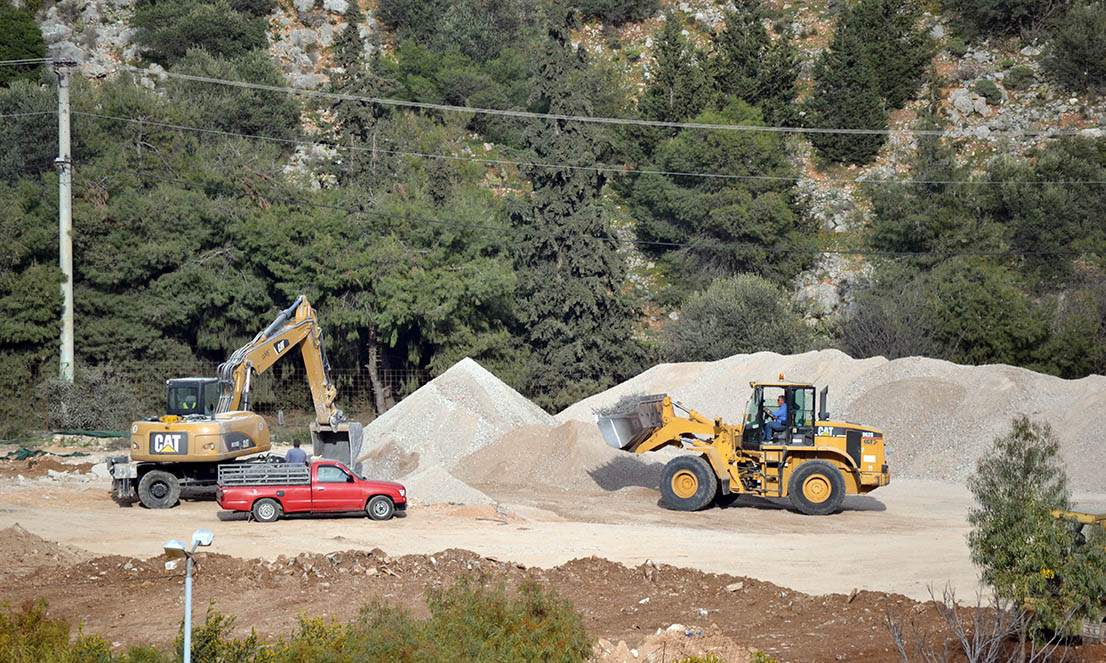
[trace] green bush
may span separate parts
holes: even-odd
[[[0,611],[0,661],[7,663],[168,663],[168,657],[148,647],[134,647],[119,656],[113,655],[110,644],[100,636],[87,636],[79,632],[75,638],[71,637],[71,627],[64,619],[49,617],[47,604],[43,599],[14,611],[6,603]]]
[[[667,361],[711,361],[742,353],[768,351],[789,354],[807,351],[811,345],[811,335],[800,314],[784,290],[764,279],[750,275],[740,275],[732,278],[717,279],[704,291],[693,294],[683,305],[679,319],[666,327],[661,338],[661,353]]]
[[[1002,92],[993,81],[987,79],[983,79],[976,82],[974,86],[975,92],[984,98],[988,105],[998,105],[1002,99]]]
[[[0,60],[18,60],[46,57],[46,46],[41,32],[30,12],[9,6],[5,3],[0,9]],[[0,67],[0,87],[6,87],[16,80],[36,80],[42,68],[41,64]]]
[[[1031,68],[1024,66],[1017,66],[1010,70],[1004,79],[1004,85],[1009,88],[1017,90],[1021,90],[1026,89],[1034,83],[1036,76]]]
[[[55,429],[106,430],[126,431],[137,416],[135,395],[131,384],[123,377],[117,374],[111,366],[86,367],[78,363],[75,368],[72,383],[57,377],[49,377],[41,387],[45,392],[51,427]]]
[[[968,47],[962,38],[954,36],[948,39],[947,48],[951,55],[955,57],[962,57],[968,52]]]
[[[173,78],[169,84],[169,98],[191,115],[190,121],[200,126],[216,128],[231,132],[289,139],[297,138],[299,131],[300,109],[297,97],[286,93],[224,86]],[[192,50],[171,68],[172,72],[215,78],[246,81],[277,87],[286,86],[285,79],[265,51],[255,51],[243,54],[228,60],[218,58],[200,50]]]
[[[618,26],[628,22],[637,21],[647,18],[656,13],[659,7],[659,0],[576,0],[576,5],[585,19],[597,18],[606,23]]]
[[[991,450],[979,460],[967,484],[977,502],[967,518],[972,527],[968,540],[972,561],[981,568],[983,581],[991,587],[997,597],[1009,600],[1020,606],[1027,599],[1033,599],[1033,611],[1018,623],[1023,643],[1034,630],[1059,631],[1063,625],[1069,629],[1084,616],[1099,618],[1100,596],[1106,594],[1106,578],[1101,571],[1106,563],[1106,551],[1099,545],[1077,546],[1069,523],[1050,517],[1050,510],[1070,508],[1070,496],[1059,450],[1059,439],[1047,423],[1032,421],[1023,414],[1013,419],[1009,433],[996,439]]]
[[[1040,26],[1057,4],[1050,0],[947,0],[944,7],[957,13],[968,28],[976,31],[995,35],[1024,34],[1029,33]]]
[[[1043,63],[1045,70],[1067,88],[1079,92],[1101,93],[1106,91],[1106,41],[1103,37],[1106,32],[1106,5],[1102,2],[1075,5],[1057,22],[1048,45]]]
[[[190,49],[201,49],[215,57],[234,58],[267,46],[267,23],[264,18],[238,12],[225,0],[160,0],[155,3],[142,4],[136,11],[131,24],[136,29],[135,41],[140,47],[144,56],[164,66],[169,66],[185,56]]]

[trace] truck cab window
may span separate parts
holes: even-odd
[[[352,481],[352,477],[342,470],[342,469],[332,465],[327,465],[318,467],[317,482],[322,483],[346,483]]]

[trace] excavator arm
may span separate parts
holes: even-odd
[[[337,392],[329,376],[329,369],[315,312],[304,295],[300,296],[289,308],[281,312],[267,328],[259,333],[248,343],[237,350],[219,368],[219,376],[223,391],[216,411],[221,412],[249,409],[252,376],[262,374],[280,359],[298,347],[304,364],[316,414],[316,422],[321,425],[338,426],[345,418],[335,404]]]
[[[353,468],[361,446],[362,427],[359,423],[346,421],[345,415],[336,405],[337,390],[330,378],[330,371],[316,314],[305,296],[300,295],[291,306],[280,313],[267,328],[258,333],[251,341],[235,351],[219,368],[218,375],[222,388],[217,413],[249,409],[252,377],[263,373],[279,360],[299,348],[311,393],[315,412],[315,420],[311,427],[314,454],[338,460]]]

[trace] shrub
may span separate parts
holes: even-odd
[[[0,60],[17,60],[46,57],[46,47],[42,34],[31,13],[4,4],[0,9]],[[0,67],[0,87],[7,87],[15,80],[36,80],[42,68],[41,64]]]
[[[1069,89],[1080,92],[1100,93],[1106,90],[1106,39],[1102,39],[1106,31],[1106,5],[1102,2],[1074,6],[1057,23],[1047,47],[1046,56],[1043,63],[1047,72]]]
[[[1033,70],[1025,66],[1017,66],[1010,70],[1004,80],[1004,85],[1009,88],[1017,90],[1021,90],[1026,89],[1034,83],[1035,77]]]
[[[136,28],[135,41],[142,49],[143,55],[167,67],[185,56],[190,49],[201,49],[213,56],[233,58],[267,46],[266,19],[235,11],[226,0],[209,0],[198,2],[191,0],[160,0],[155,4],[144,4],[136,10],[132,24]]]
[[[78,363],[75,367],[73,381],[69,382],[58,377],[47,378],[40,388],[45,392],[51,427],[57,429],[104,430],[127,430],[136,416],[135,407],[136,400],[131,384],[110,366],[86,367]]]
[[[993,81],[986,79],[981,79],[974,86],[975,92],[984,98],[988,105],[998,105],[1002,99],[1002,92]]]
[[[659,0],[577,0],[576,4],[584,19],[597,18],[604,22],[617,26],[628,22],[637,21],[650,17],[657,12],[659,5]]]
[[[169,84],[169,98],[194,115],[193,121],[202,126],[209,126],[232,132],[291,139],[298,135],[300,109],[296,98],[286,93],[231,87],[174,79]],[[199,50],[193,50],[177,62],[172,71],[180,73],[225,79],[248,81],[277,87],[287,85],[282,75],[264,51],[253,51],[226,61]]]
[[[972,528],[968,538],[972,561],[981,568],[983,581],[992,587],[996,596],[1020,604],[1027,598],[1034,598],[1032,614],[1018,624],[1022,643],[1035,628],[1059,629],[1077,617],[1097,612],[1100,594],[1106,593],[1106,578],[1100,573],[1106,553],[1098,544],[1077,547],[1069,523],[1050,517],[1050,510],[1070,508],[1067,481],[1059,451],[1059,441],[1049,425],[1020,415],[1013,419],[1011,431],[995,440],[992,449],[980,459],[967,485],[977,501],[968,518]]]
[[[717,279],[705,291],[693,294],[683,305],[679,320],[668,325],[662,336],[662,354],[668,361],[711,361],[742,353],[769,351],[788,354],[805,351],[811,346],[811,335],[800,314],[784,290],[759,277],[748,275],[740,275],[736,277]]]
[[[951,55],[959,58],[964,56],[968,50],[967,44],[959,37],[954,36],[949,38],[947,44],[947,48]]]
[[[1028,33],[1040,27],[1057,5],[1053,0],[948,0],[945,4],[945,8],[955,11],[969,28],[981,32],[997,35]]]

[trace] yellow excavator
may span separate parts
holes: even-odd
[[[147,508],[170,508],[178,502],[182,488],[214,487],[221,462],[240,462],[241,457],[270,450],[270,430],[263,416],[250,411],[251,384],[254,375],[260,374],[298,347],[306,372],[316,415],[310,426],[314,455],[342,462],[353,469],[353,461],[359,456],[362,440],[362,424],[348,420],[335,403],[337,391],[331,380],[317,315],[305,296],[300,296],[290,307],[280,313],[273,322],[219,366],[217,378],[200,377],[168,379],[165,415],[132,423],[130,457],[116,457],[109,461],[114,498],[122,502],[138,499]]]
[[[664,505],[675,510],[696,511],[716,502],[723,505],[733,502],[740,494],[787,498],[799,512],[810,515],[828,515],[838,510],[846,494],[863,494],[890,483],[890,474],[885,458],[883,433],[875,428],[831,420],[826,410],[828,386],[821,389],[819,413],[815,418],[815,388],[813,384],[784,381],[782,374],[777,382],[749,382],[752,389],[742,425],[733,425],[705,417],[663,394],[648,396],[596,416],[600,430],[610,447],[641,454],[670,446],[687,452],[668,461],[663,472],[660,487]],[[780,404],[786,406],[773,411],[767,404]]]

